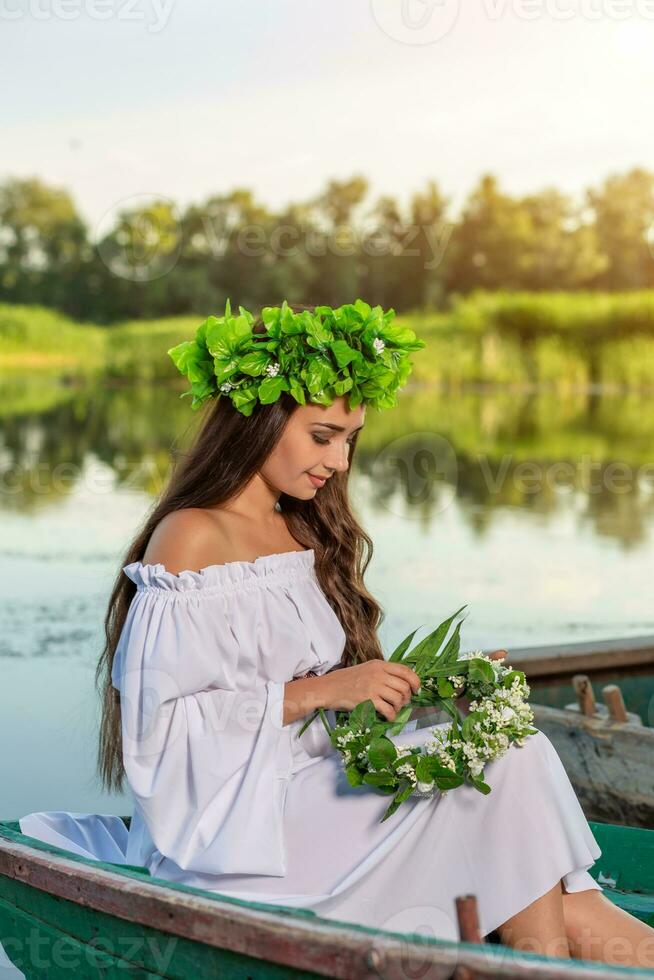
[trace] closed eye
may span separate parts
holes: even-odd
[[[322,445],[325,445],[329,443],[329,439],[324,439],[319,436],[315,433],[312,433],[312,436],[315,442]],[[347,440],[348,445],[353,445],[354,441],[354,437]]]

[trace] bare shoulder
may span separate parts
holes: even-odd
[[[188,508],[172,512],[164,517],[156,527],[147,546],[143,560],[144,564],[163,564],[168,572],[175,574],[185,570],[198,571],[207,565],[218,564],[223,560],[221,556],[225,551],[225,541],[220,522],[209,512],[201,508]]]

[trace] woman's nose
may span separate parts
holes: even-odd
[[[325,467],[333,471],[347,471],[349,464],[349,452],[346,446],[339,447],[335,446],[331,450],[329,455],[325,461]]]

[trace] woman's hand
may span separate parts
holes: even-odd
[[[350,666],[323,675],[319,680],[321,684],[321,696],[323,707],[330,709],[351,711],[358,703],[370,699],[378,712],[390,721],[394,721],[399,710],[407,704],[420,687],[420,679],[417,673],[406,664],[377,659]]]

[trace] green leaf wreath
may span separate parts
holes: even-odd
[[[198,327],[194,340],[186,340],[166,351],[191,387],[179,397],[192,397],[191,408],[197,410],[208,398],[228,395],[237,411],[249,417],[258,403],[271,404],[287,391],[300,405],[309,401],[329,406],[336,397],[347,395],[350,410],[362,403],[370,404],[379,410],[395,406],[397,392],[407,379],[412,369],[409,353],[426,346],[411,329],[392,323],[396,311],[370,306],[360,298],[353,303],[334,308],[324,305],[311,311],[293,312],[285,299],[280,307],[264,307],[260,315],[266,330],[254,332],[254,315],[240,305],[238,315],[233,314],[228,299],[223,317],[210,316]]]
[[[379,715],[372,700],[361,701],[352,711],[335,711],[336,725],[332,728],[323,707],[314,712],[298,732],[298,738],[319,715],[329,734],[332,745],[341,753],[349,783],[353,786],[368,785],[393,798],[383,817],[382,823],[411,795],[428,797],[438,790],[443,794],[467,782],[486,795],[492,790],[484,780],[484,763],[503,756],[512,744],[521,746],[527,736],[538,732],[531,725],[534,715],[527,701],[530,691],[524,672],[510,668],[478,651],[459,655],[461,620],[447,640],[452,623],[465,605],[409,650],[417,628],[398,645],[388,660],[409,665],[420,676],[421,688],[391,721]],[[409,721],[414,708],[428,705],[444,711],[453,718],[448,728],[432,727],[433,737],[420,746],[395,744],[389,736],[398,735]],[[463,695],[469,699],[470,712],[463,718],[454,702]]]

